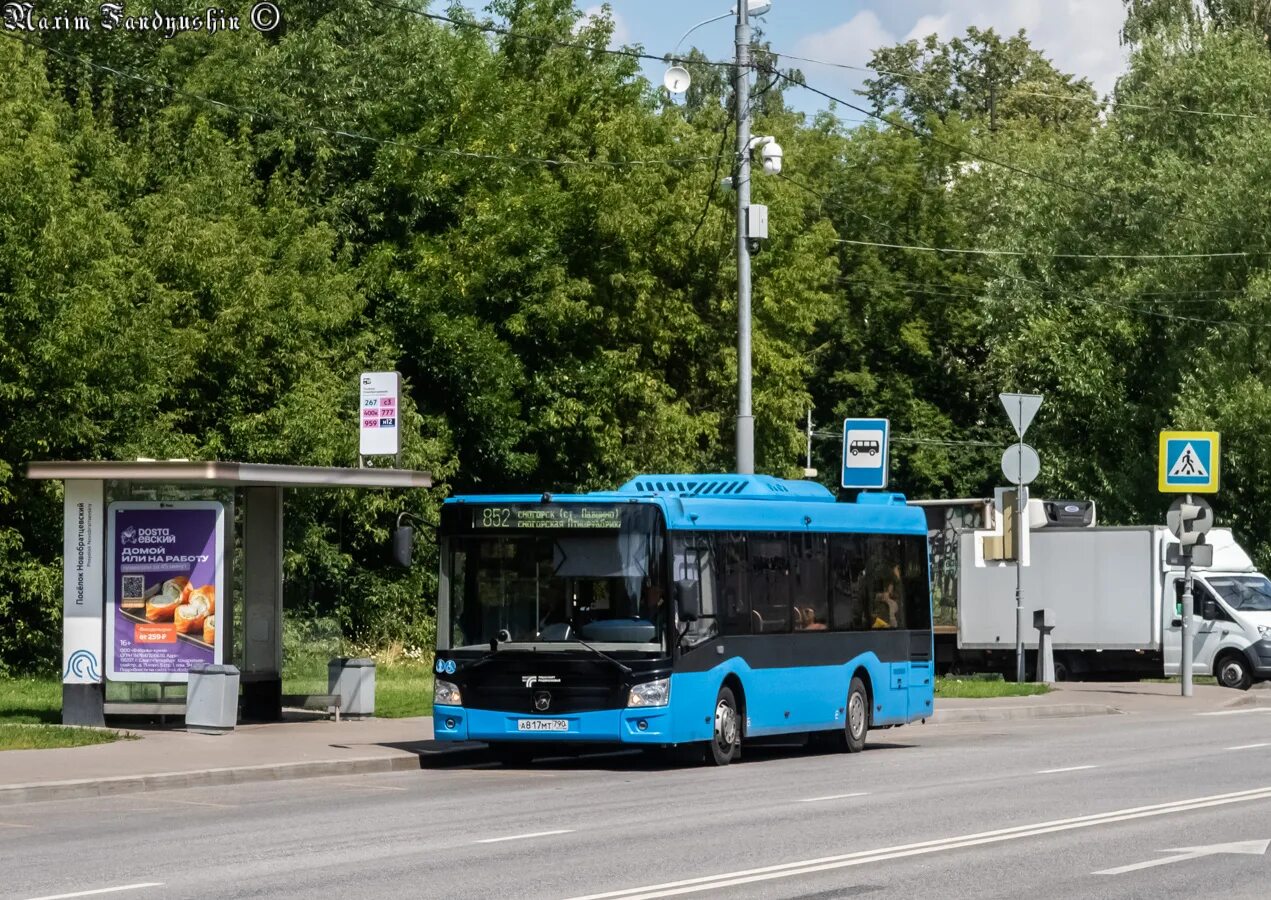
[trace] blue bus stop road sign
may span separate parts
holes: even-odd
[[[1161,492],[1180,493],[1214,493],[1218,492],[1220,459],[1219,444],[1219,432],[1162,431],[1160,435],[1158,480],[1158,487]]]
[[[842,487],[864,489],[868,488],[881,489],[887,487],[888,477],[889,435],[889,420],[884,418],[846,419],[844,425],[842,479]]]

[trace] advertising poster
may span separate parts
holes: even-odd
[[[107,598],[109,618],[107,637],[107,675],[112,681],[185,682],[191,665],[222,662],[222,630],[225,577],[223,504],[212,501],[161,502],[129,501],[112,503],[109,508]]]
[[[96,480],[66,480],[64,493],[63,652],[63,684],[96,684],[102,681],[102,659],[104,564],[104,482]]]

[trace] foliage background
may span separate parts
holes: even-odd
[[[436,560],[428,535],[409,574],[386,566],[387,535],[402,508],[431,523],[448,491],[607,487],[642,471],[730,469],[736,371],[732,195],[718,185],[734,163],[729,71],[693,56],[694,86],[682,103],[642,79],[636,58],[606,52],[612,25],[581,18],[569,0],[493,0],[487,12],[508,34],[436,21],[417,0],[295,0],[276,33],[0,32],[0,354],[0,674],[54,667],[60,641],[60,499],[57,486],[24,479],[30,459],[190,458],[353,466],[356,373],[394,367],[406,376],[404,465],[433,472],[438,488],[409,495],[293,493],[287,506],[286,608],[295,614],[330,617],[360,646],[425,647],[431,642]],[[892,418],[895,487],[915,497],[985,496],[997,482],[999,450],[1013,439],[995,400],[998,390],[1044,391],[1048,399],[1029,439],[1043,452],[1039,495],[1094,497],[1104,523],[1159,521],[1167,500],[1154,492],[1155,432],[1164,427],[1219,428],[1225,437],[1220,515],[1265,564],[1271,562],[1271,404],[1266,186],[1271,182],[1271,70],[1265,2],[1126,0],[1130,67],[1111,98],[1098,98],[1078,75],[1059,72],[1025,36],[981,32],[878,49],[864,95],[811,119],[789,110],[787,95],[817,81],[768,52],[754,95],[755,133],[778,135],[786,151],[786,176],[754,179],[754,198],[772,209],[773,237],[754,261],[754,395],[758,470],[788,477],[802,471],[806,409],[826,424],[850,414]],[[837,241],[1009,250],[1013,255],[938,254]],[[816,440],[814,466],[833,474],[841,451],[831,433]],[[878,118],[850,128],[835,116],[854,105]],[[1249,254],[1129,260],[1107,254]]]

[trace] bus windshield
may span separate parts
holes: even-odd
[[[1271,612],[1271,582],[1263,575],[1211,577],[1207,579],[1209,585],[1217,591],[1233,610],[1248,612]]]
[[[580,640],[603,649],[666,650],[670,622],[663,570],[663,534],[655,509],[628,505],[623,507],[588,507],[591,517],[580,521],[575,510],[567,510],[565,517],[543,517],[542,508],[523,506],[504,516],[466,510],[465,533],[448,536],[450,647],[455,648],[487,646],[494,641],[568,647]]]

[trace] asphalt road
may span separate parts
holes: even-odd
[[[813,754],[793,747],[747,750],[744,761],[727,769],[675,768],[636,754],[550,760],[508,770],[473,754],[418,772],[223,787],[0,807],[0,896],[18,898],[77,896],[157,897],[544,898],[684,896],[824,900],[843,898],[1224,898],[1266,899],[1271,890],[1271,713],[1245,710],[1221,715],[1125,716],[903,728],[872,733],[867,751],[855,756]]]

